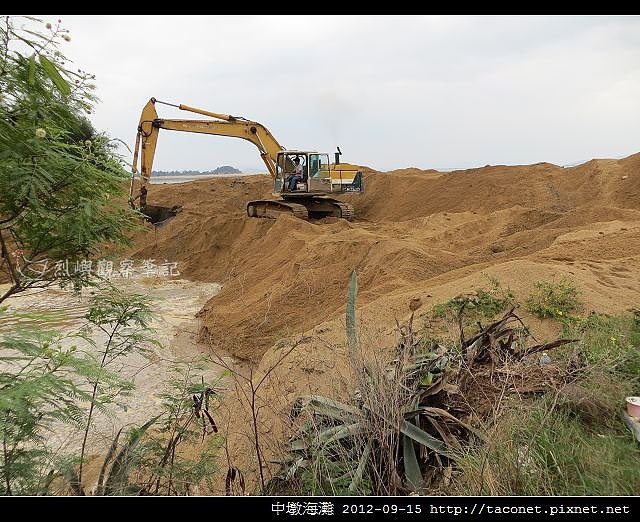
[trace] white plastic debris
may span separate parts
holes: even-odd
[[[543,352],[542,356],[540,357],[539,362],[541,365],[545,365],[550,363],[551,361],[551,359],[546,352]]]

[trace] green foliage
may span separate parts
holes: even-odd
[[[364,478],[353,472],[361,468],[364,470],[369,460],[369,455],[364,455],[359,462],[354,456],[345,452],[338,442],[331,442],[321,451],[311,452],[311,461],[306,461],[301,458],[299,462],[299,468],[290,470],[290,479],[297,474],[297,479],[301,485],[300,489],[309,495],[373,495],[373,483],[368,477]],[[337,459],[330,457],[336,454],[342,455]],[[357,476],[359,480],[354,480]]]
[[[73,347],[64,349],[63,344],[68,338],[55,332],[31,331],[27,332],[15,332],[0,339],[0,420],[0,436],[2,440],[2,451],[0,455],[0,495],[29,495],[46,493],[51,477],[49,473],[55,465],[56,454],[46,438],[58,423],[70,424],[79,428],[86,416],[80,404],[91,397],[87,390],[77,383],[77,374],[89,374],[98,370],[86,358]]]
[[[618,418],[624,397],[635,392],[640,382],[640,312],[615,316],[593,313],[587,317],[566,315],[560,319],[564,324],[563,336],[580,340],[577,360],[574,346],[563,355],[576,361],[578,385],[585,392],[567,397],[562,392],[538,399],[513,402],[494,425],[489,443],[469,449],[458,461],[461,475],[451,493],[470,495],[634,495],[640,490],[640,476],[637,472],[640,460],[635,439]]]
[[[397,358],[391,363],[377,366],[363,359],[355,340],[349,343],[351,362],[357,372],[358,390],[349,404],[319,395],[298,397],[290,417],[295,418],[304,413],[307,419],[294,438],[289,441],[289,451],[284,460],[282,469],[268,488],[297,489],[304,494],[346,495],[357,494],[385,494],[411,491],[423,493],[427,488],[422,474],[426,468],[439,469],[452,458],[450,445],[459,445],[458,437],[471,428],[437,405],[441,404],[434,397],[443,390],[449,358],[441,353],[416,354],[415,349],[421,342],[414,337],[411,321],[400,329],[400,339],[395,349]],[[347,307],[347,337],[355,337],[355,303],[357,287],[354,271],[350,284]]]
[[[126,493],[139,493],[143,489],[139,486],[130,484],[130,476],[132,472],[139,464],[142,452],[138,451],[142,437],[147,431],[157,420],[159,416],[154,417],[138,428],[133,429],[128,433],[127,441],[116,455],[115,452],[117,445],[120,431],[116,436],[108,453],[103,464],[98,484],[96,494],[118,495]],[[106,468],[113,458],[110,470],[104,483],[100,479],[106,475]]]
[[[126,231],[134,225],[137,214],[128,207],[123,192],[123,183],[128,176],[119,157],[115,154],[108,138],[94,130],[86,117],[96,99],[93,93],[92,76],[80,70],[73,72],[58,47],[68,35],[60,26],[38,29],[43,24],[34,18],[5,16],[0,19],[0,195],[0,242],[3,260],[0,269],[8,275],[13,285],[6,296],[0,296],[0,302],[10,295],[25,289],[74,278],[78,287],[87,283],[80,275],[67,275],[56,266],[55,262],[88,256],[108,244],[120,244],[127,241]]]
[[[119,378],[107,370],[110,365],[134,351],[145,354],[147,350],[145,343],[154,341],[150,336],[151,330],[150,326],[151,316],[148,298],[139,294],[128,294],[115,287],[108,287],[92,298],[86,317],[88,324],[98,328],[107,339],[100,345],[89,337],[85,337],[86,341],[95,348],[94,353],[89,353],[87,357],[98,370],[92,375],[85,375],[92,391],[81,450],[78,483],[82,488],[83,468],[87,439],[91,428],[94,408],[102,409],[119,395],[133,388],[133,383]],[[105,491],[112,491],[114,487],[107,484]],[[122,485],[119,481],[117,490],[122,491]],[[117,457],[113,467],[118,464]]]
[[[89,308],[85,317],[89,323],[103,331],[110,339],[112,345],[104,349],[115,349],[126,354],[130,350],[145,341],[151,341],[148,335],[150,331],[150,324],[152,317],[149,298],[141,294],[127,293],[113,286],[106,286],[91,299]]]
[[[352,352],[356,349],[358,341],[357,337],[356,320],[356,302],[358,286],[357,285],[357,275],[354,269],[351,276],[348,292],[346,318],[346,330],[347,340],[350,352]]]
[[[76,494],[85,494],[82,479],[83,461],[88,434],[91,428],[95,410],[107,413],[115,398],[133,388],[132,382],[111,371],[108,367],[119,359],[135,350],[143,350],[149,334],[150,309],[146,298],[136,294],[128,295],[110,287],[93,298],[86,316],[88,327],[66,335],[58,332],[33,329],[16,330],[0,338],[0,434],[4,451],[0,456],[0,494],[45,494],[53,476],[65,475]],[[61,424],[71,424],[85,434],[79,459],[69,455],[58,455],[46,434]],[[107,492],[122,491],[123,475],[131,470],[135,445],[131,437],[124,453],[120,452],[116,457],[109,477],[120,477],[118,483],[108,480],[105,486]],[[104,342],[98,342],[87,330],[92,327],[101,330]],[[79,471],[75,472],[75,465],[79,460]]]
[[[462,474],[453,494],[496,495],[635,495],[640,489],[640,458],[635,440],[621,423],[609,427],[601,426],[596,430],[591,429],[577,418],[554,406],[552,397],[546,397],[514,409],[502,418],[493,433],[488,444],[472,448],[459,462]]]
[[[158,420],[155,430],[144,443],[144,457],[137,469],[138,480],[144,482],[143,488],[146,494],[161,495],[184,495],[189,494],[204,481],[211,488],[213,475],[217,468],[215,455],[222,442],[221,437],[217,436],[218,428],[211,413],[218,394],[218,384],[221,377],[214,383],[206,382],[202,374],[202,366],[192,363],[174,366],[173,377],[166,383],[166,389],[160,396],[162,400],[162,412]],[[181,445],[200,445],[195,459],[182,455],[178,450]]]
[[[465,295],[457,296],[446,302],[434,305],[432,309],[432,317],[435,319],[445,319],[449,321],[457,321],[462,310],[464,310],[464,321],[469,324],[474,324],[480,321],[485,321],[493,319],[494,317],[508,308],[515,305],[515,299],[510,289],[502,287],[498,279],[485,274],[490,286],[488,287],[476,289],[471,295]]]
[[[622,377],[629,382],[640,383],[640,312],[636,311],[632,313],[613,315],[593,313],[586,317],[574,316],[564,320],[565,336],[582,339],[581,349],[587,363]]]
[[[437,367],[441,360],[423,356],[411,357],[400,366],[389,366],[382,377],[389,382],[373,384],[373,390],[368,391],[371,400],[354,405],[342,403],[323,396],[300,397],[295,409],[311,414],[311,420],[304,425],[296,438],[289,442],[290,455],[286,459],[285,471],[279,476],[292,480],[294,476],[305,494],[363,494],[388,490],[390,484],[381,484],[380,469],[390,467],[399,472],[404,469],[403,477],[406,490],[424,492],[425,487],[422,475],[425,464],[422,455],[429,454],[441,463],[452,457],[447,446],[453,442],[457,443],[456,429],[466,426],[452,415],[432,405],[432,396],[442,389],[444,375]],[[430,373],[432,382],[428,385],[422,385],[422,376]],[[392,463],[379,457],[386,453],[394,455]],[[390,389],[399,390],[402,396],[389,396]],[[388,451],[390,440],[392,448],[397,445],[397,450]],[[426,431],[435,429],[435,436]],[[405,386],[401,392],[399,383]]]
[[[568,316],[572,313],[582,310],[583,304],[580,298],[580,294],[574,283],[567,278],[563,278],[558,281],[536,281],[534,284],[534,289],[526,300],[526,310],[540,319],[549,318],[563,318]]]

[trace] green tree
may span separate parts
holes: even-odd
[[[115,398],[133,389],[133,382],[111,370],[112,365],[133,352],[147,354],[147,344],[156,342],[149,337],[151,316],[149,303],[146,297],[136,294],[127,294],[115,288],[107,288],[94,297],[85,317],[85,328],[67,334],[39,329],[19,330],[0,336],[0,495],[30,494],[47,493],[51,478],[63,472],[76,494],[86,494],[83,485],[83,465],[86,457],[88,435],[93,426],[96,411],[110,414]],[[59,454],[47,434],[59,430],[61,424],[70,424],[83,435],[79,456]],[[91,336],[97,331],[102,332],[100,337]]]
[[[76,384],[74,377],[87,371],[86,361],[75,353],[75,349],[63,347],[65,337],[54,332],[17,332],[0,339],[0,433],[2,449],[0,453],[0,495],[31,495],[46,492],[53,474],[49,474],[55,454],[51,444],[47,444],[48,433],[56,423],[72,424],[80,428],[84,414],[77,402],[91,398],[89,393]]]
[[[94,348],[88,356],[98,370],[87,380],[92,392],[82,442],[78,475],[78,484],[82,486],[83,470],[87,439],[92,426],[94,409],[110,403],[120,392],[133,389],[133,382],[126,380],[112,378],[116,375],[106,369],[121,358],[133,352],[145,353],[145,343],[158,343],[149,336],[151,332],[150,325],[152,317],[149,300],[140,294],[127,294],[114,287],[104,290],[92,299],[86,318],[90,326],[96,328],[104,334],[106,341],[97,344],[92,338],[86,339]]]
[[[91,283],[86,272],[76,272],[64,262],[84,259],[106,248],[126,244],[128,231],[136,224],[139,214],[129,208],[123,188],[128,176],[108,137],[94,129],[88,118],[96,101],[92,74],[73,68],[60,49],[70,39],[69,32],[58,23],[53,25],[31,17],[1,16],[0,21],[0,282],[9,282],[9,288],[0,292],[0,303],[21,291],[54,283],[71,284],[77,289]],[[74,471],[74,458],[62,464],[47,434],[60,423],[72,423],[87,436],[95,408],[105,410],[112,395],[133,385],[105,368],[112,360],[138,347],[142,341],[139,332],[147,329],[148,307],[139,296],[124,296],[111,292],[95,298],[87,322],[107,332],[108,340],[102,350],[86,336],[54,332],[14,330],[0,337],[0,495],[45,493],[58,471]],[[91,349],[66,349],[71,341]]]
[[[171,377],[165,384],[165,391],[159,396],[162,400],[162,411],[155,425],[154,433],[148,436],[144,446],[145,454],[137,469],[139,478],[146,483],[144,487],[146,494],[161,495],[187,495],[204,481],[207,487],[212,488],[212,478],[217,468],[216,453],[222,442],[222,437],[217,436],[218,428],[212,415],[220,392],[220,377],[213,382],[204,381],[204,367],[196,362],[175,364]],[[186,456],[178,450],[181,445],[193,446],[200,444],[200,451],[195,455]]]
[[[93,76],[81,70],[73,71],[59,47],[71,36],[59,25],[45,24],[35,18],[5,16],[0,21],[0,278],[11,282],[9,289],[0,294],[0,302],[25,289],[50,285],[54,282],[71,283],[78,289],[89,282],[84,273],[66,268],[64,261],[86,258],[108,245],[127,243],[127,230],[136,224],[137,213],[128,207],[123,185],[128,175],[107,136],[95,131],[87,117],[97,99],[93,93]]]

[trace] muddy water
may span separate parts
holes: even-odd
[[[216,283],[197,283],[181,279],[157,278],[122,280],[118,285],[128,291],[146,295],[152,300],[154,338],[159,341],[160,347],[150,343],[144,346],[150,350],[147,356],[132,354],[122,358],[108,368],[135,382],[135,388],[130,396],[118,396],[111,415],[98,413],[89,446],[92,452],[107,450],[117,429],[130,425],[141,425],[160,411],[161,400],[158,396],[165,388],[165,383],[171,377],[173,365],[201,359],[208,355],[208,348],[195,342],[200,323],[194,316],[209,298],[219,292],[221,286]],[[55,287],[21,294],[4,302],[8,307],[0,320],[0,336],[20,326],[41,326],[53,328],[63,333],[71,333],[79,330],[85,322],[83,318],[90,304],[91,291],[85,290],[79,296]],[[79,448],[83,434],[60,425],[49,439],[61,450],[72,451]],[[205,379],[215,379],[220,372],[220,367],[206,362]],[[99,331],[93,331],[90,336],[99,344],[106,341],[106,335]],[[63,342],[63,346],[78,343],[77,339]]]

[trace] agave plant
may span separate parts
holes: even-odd
[[[346,320],[347,348],[358,387],[353,397],[343,402],[327,397],[312,395],[301,397],[294,403],[292,418],[305,419],[298,432],[289,442],[289,453],[283,462],[283,471],[276,478],[306,493],[335,494],[391,494],[412,492],[425,493],[440,475],[446,481],[451,478],[455,459],[464,453],[462,445],[472,436],[485,441],[483,434],[461,419],[491,417],[494,400],[506,393],[535,393],[547,390],[552,382],[564,382],[570,375],[561,367],[548,368],[539,364],[535,355],[575,341],[575,339],[559,339],[552,342],[527,346],[528,330],[512,307],[498,320],[486,326],[479,325],[479,333],[467,338],[464,331],[465,302],[459,308],[460,345],[448,348],[433,342],[426,353],[420,351],[421,343],[413,334],[413,314],[406,325],[398,324],[399,340],[391,361],[381,365],[376,363],[382,350],[377,350],[374,358],[364,354],[356,333],[356,312],[357,280],[353,272],[348,294]]]
[[[425,494],[430,481],[438,471],[444,471],[454,458],[451,449],[457,449],[473,429],[447,410],[445,406],[447,395],[451,390],[447,385],[449,361],[446,353],[415,354],[419,341],[413,337],[412,319],[400,329],[400,339],[396,347],[396,357],[390,364],[377,368],[358,358],[355,314],[356,276],[354,271],[349,290],[346,319],[348,348],[357,373],[358,391],[348,403],[317,395],[302,396],[294,403],[292,418],[301,417],[304,412],[307,419],[296,436],[289,441],[289,454],[279,478],[286,481],[315,475],[317,482],[328,485],[320,490],[325,493],[354,494],[373,491],[380,494],[412,491]]]
[[[103,461],[95,489],[92,494],[99,495],[141,494],[143,486],[131,484],[129,478],[140,457],[139,449],[141,438],[152,424],[156,422],[159,416],[155,416],[143,425],[130,431],[126,441],[119,449],[119,441],[122,429],[117,432]],[[66,478],[74,494],[84,496],[85,492],[78,474],[71,462],[61,463],[61,474]]]

